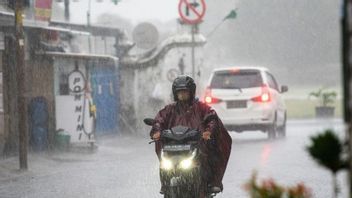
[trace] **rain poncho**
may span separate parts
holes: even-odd
[[[209,163],[211,164],[213,173],[213,181],[214,185],[219,185],[222,189],[222,179],[224,175],[230,154],[231,150],[232,140],[229,134],[213,109],[204,103],[200,102],[197,100],[193,100],[190,105],[182,105],[178,102],[170,104],[166,106],[161,110],[160,110],[155,118],[155,122],[150,133],[151,137],[154,132],[172,128],[179,125],[188,127],[194,129],[198,129],[202,132],[208,131],[211,132],[211,140],[209,141],[215,142],[212,147],[207,146],[203,147],[203,151],[207,153],[209,157]],[[209,122],[204,126],[201,124],[205,116],[214,114],[217,117]],[[160,140],[156,144],[156,152],[159,158],[162,146]],[[208,144],[203,141],[204,145]]]

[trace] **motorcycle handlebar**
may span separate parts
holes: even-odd
[[[151,144],[157,142],[157,140],[152,140],[154,141],[151,141],[147,144]]]
[[[203,120],[200,124],[200,125],[203,124],[204,124],[208,122],[213,119],[216,119],[217,117],[218,116],[212,114],[210,115],[205,116]],[[143,120],[146,125],[152,126],[155,122],[155,120],[151,118],[147,118]],[[151,144],[156,142],[160,140],[154,140],[148,143]],[[210,138],[209,140],[205,140],[207,141],[211,140]]]

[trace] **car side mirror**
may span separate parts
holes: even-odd
[[[142,121],[147,125],[152,126],[155,122],[155,120],[151,118],[146,118]]]
[[[288,91],[288,86],[284,85],[282,86],[281,87],[281,93],[284,93]]]

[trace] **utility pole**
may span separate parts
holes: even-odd
[[[88,4],[87,17],[87,27],[90,28],[91,24],[91,0],[88,0]],[[89,34],[88,39],[89,54],[90,52],[91,54],[91,47],[92,49],[91,44],[91,37]]]
[[[70,21],[70,0],[66,0],[64,1],[65,15],[65,21],[68,22]]]
[[[18,88],[18,105],[17,109],[19,118],[18,122],[19,126],[19,161],[21,170],[28,170],[27,153],[27,143],[28,137],[25,125],[26,123],[26,116],[27,112],[25,94],[25,63],[24,59],[25,53],[23,23],[23,0],[15,0],[15,19],[16,49],[16,68]]]
[[[344,121],[346,129],[346,137],[348,144],[349,171],[348,175],[349,185],[349,193],[352,198],[352,118],[351,114],[352,110],[352,105],[350,100],[352,99],[352,93],[351,91],[352,87],[351,82],[352,82],[351,75],[352,64],[351,59],[352,55],[351,46],[351,20],[352,13],[350,9],[349,9],[352,5],[351,0],[343,0],[342,11],[341,23],[342,53],[343,77],[344,111]]]

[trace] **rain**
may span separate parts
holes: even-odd
[[[351,59],[350,42],[351,14],[349,1],[317,0],[271,0],[267,1],[243,0],[212,1],[207,0],[0,0],[0,198],[89,197],[119,198],[154,197],[178,198],[289,197],[293,191],[298,190],[292,197],[317,198],[351,198],[351,105]],[[196,86],[195,90],[188,84],[178,90],[177,83],[189,78]],[[220,183],[215,183],[223,167],[224,163],[226,170]],[[186,90],[186,96],[182,96],[180,90]],[[160,140],[154,136],[157,132],[161,135]]]

